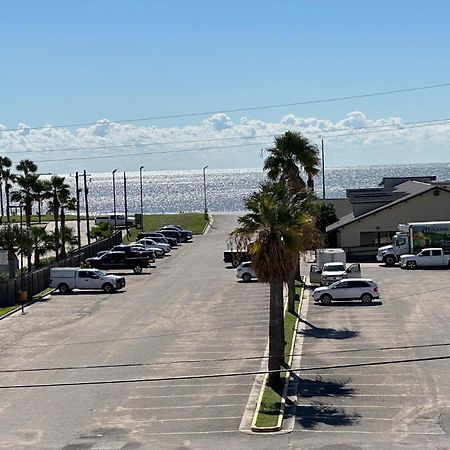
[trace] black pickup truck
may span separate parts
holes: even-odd
[[[223,259],[225,263],[231,263],[233,267],[236,267],[243,262],[247,261],[251,261],[251,256],[247,251],[227,250],[228,251],[224,251],[224,257]]]
[[[145,257],[149,258],[150,262],[155,262],[155,254],[153,250],[134,250],[132,246],[123,244],[122,245],[118,245],[113,247],[111,250],[113,252],[124,252],[128,258],[133,257]]]
[[[134,273],[139,274],[142,272],[143,268],[147,268],[149,265],[149,258],[145,257],[127,257],[124,252],[110,252],[99,257],[95,257],[86,259],[85,263],[89,268],[106,269],[104,270],[113,269],[132,269]]]

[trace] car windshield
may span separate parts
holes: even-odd
[[[108,274],[104,272],[99,270],[97,270],[94,272],[100,276],[105,276]]]
[[[329,288],[334,288],[338,287],[341,283],[341,281],[337,281],[329,285]]]
[[[345,271],[345,268],[343,264],[337,264],[333,265],[325,266],[324,271],[331,272],[338,272]]]

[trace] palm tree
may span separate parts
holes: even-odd
[[[69,185],[65,182],[65,178],[53,175],[47,185],[48,187],[51,200],[49,202],[49,211],[54,215],[54,237],[55,241],[54,246],[56,259],[60,259],[60,254],[59,250],[61,245],[60,227],[59,223],[61,211],[61,204],[68,201],[70,197],[70,192]],[[62,255],[65,255],[65,249],[61,249]],[[64,207],[61,215],[64,216]],[[63,223],[61,223],[62,227]]]
[[[299,199],[295,196],[290,196],[284,182],[268,182],[260,186],[260,191],[254,193],[245,200],[245,207],[249,212],[238,219],[239,227],[234,230],[231,235],[235,240],[238,248],[247,247],[252,255],[252,264],[261,282],[269,283],[270,287],[269,353],[268,367],[269,371],[269,385],[275,388],[280,388],[281,382],[280,369],[284,361],[284,325],[283,302],[283,283],[288,281],[298,259],[298,242],[305,228],[310,222],[310,218],[305,212]]]
[[[4,182],[5,186],[5,190],[6,208],[7,222],[10,223],[10,198],[11,190],[13,186],[17,179],[17,176],[13,173],[12,173],[10,169],[4,169],[2,172],[2,179]]]
[[[7,157],[0,156],[0,210],[1,208],[0,224],[3,220],[4,213],[3,196],[3,174],[4,170],[12,166],[11,158]]]
[[[45,253],[53,247],[52,236],[46,231],[45,226],[34,225],[31,229],[30,236],[32,253],[34,254],[34,263],[36,269],[41,267],[40,261],[40,257],[45,255]]]
[[[15,278],[15,273],[17,260],[16,253],[21,247],[22,241],[22,232],[21,228],[17,225],[8,225],[0,229],[0,247],[4,248],[7,252],[8,261],[9,269],[9,278]]]
[[[40,225],[42,221],[41,218],[42,214],[41,213],[42,205],[42,201],[47,198],[48,198],[49,189],[47,181],[37,180],[34,187],[33,191],[34,191],[35,200],[37,201],[38,209],[38,222]]]
[[[313,192],[313,177],[319,173],[320,169],[320,160],[318,147],[298,132],[288,131],[282,135],[275,138],[275,146],[266,150],[269,154],[264,163],[264,170],[267,170],[268,178],[272,180],[281,180],[285,181],[292,196],[304,190],[308,186],[309,190]],[[291,275],[288,281],[289,301],[289,310],[293,312],[295,297],[295,279],[298,268],[298,263],[296,268]],[[304,243],[299,243],[299,248],[306,250],[314,248],[319,243],[318,235],[315,234],[316,239],[310,242],[310,246],[305,247]],[[300,174],[301,169],[307,174],[307,186]],[[311,200],[309,204],[311,207]]]
[[[73,230],[65,225],[65,211],[67,210],[76,211],[76,198],[71,196],[69,189],[63,191],[61,191],[59,200],[60,204],[60,212],[61,234],[61,258],[67,258],[66,249],[66,243],[69,238],[70,240],[71,233],[67,230]]]
[[[268,177],[273,180],[284,179],[287,183],[291,192],[297,192],[306,187],[305,182],[300,175],[300,169],[304,170],[307,176],[307,186],[313,191],[313,177],[318,175],[320,171],[320,164],[319,151],[318,147],[298,132],[287,131],[283,135],[275,137],[275,146],[266,150],[269,154],[264,163],[264,170],[268,170]]]

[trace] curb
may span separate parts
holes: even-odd
[[[210,214],[208,214],[208,221],[203,230],[201,234],[204,235],[208,233],[214,222],[214,216]]]
[[[267,373],[264,377],[255,410],[255,414],[252,421],[251,427],[251,431],[257,433],[271,433],[278,434],[288,432],[290,431],[283,432],[282,429],[287,395],[289,386],[290,376],[287,376],[283,387],[280,410],[278,416],[277,425],[273,427],[257,427],[256,424],[258,414],[261,404],[268,376]],[[305,290],[303,285],[302,294],[299,303],[297,315],[298,316],[295,321],[294,330],[291,346],[289,353],[290,356],[288,362],[288,366],[291,367],[294,356],[293,355],[297,338],[300,313],[302,309]],[[305,283],[306,280],[304,276],[301,280]]]

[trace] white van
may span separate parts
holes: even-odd
[[[111,275],[96,269],[64,267],[50,268],[50,288],[56,288],[62,293],[66,293],[76,288],[79,289],[103,289],[104,292],[109,293],[124,287],[126,283],[125,278],[121,276]]]
[[[114,228],[115,226],[120,227],[125,227],[127,223],[128,228],[135,227],[135,218],[127,216],[126,223],[124,214],[108,214],[106,215],[100,215],[95,218],[95,224],[98,225],[101,223],[106,223]]]

